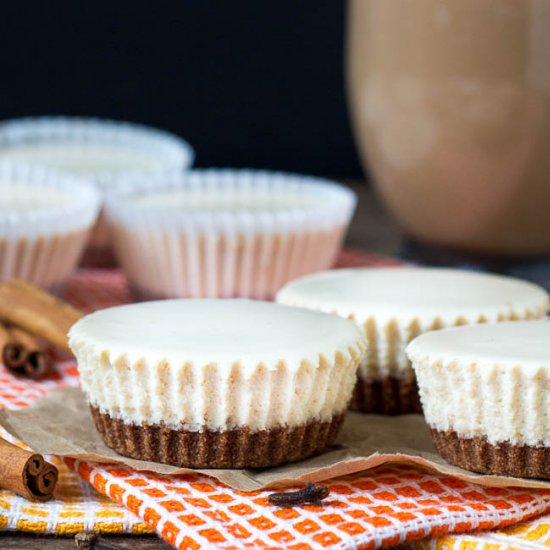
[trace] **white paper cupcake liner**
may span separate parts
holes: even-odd
[[[229,430],[245,426],[252,432],[284,426],[293,427],[302,426],[313,420],[325,422],[346,411],[355,382],[356,368],[365,347],[361,339],[339,350],[329,357],[320,355],[317,363],[305,358],[296,365],[285,362],[283,350],[276,365],[262,360],[255,365],[243,365],[241,360],[204,364],[191,358],[181,364],[171,364],[167,359],[160,362],[150,361],[145,357],[133,362],[127,356],[115,357],[73,337],[71,347],[77,358],[83,388],[91,405],[112,418],[121,420],[128,424],[162,425],[169,428],[194,432]]]
[[[0,196],[4,197],[0,211],[0,281],[16,277],[22,278],[42,287],[54,287],[64,282],[76,265],[86,241],[89,230],[94,223],[100,206],[100,195],[93,185],[83,180],[35,166],[30,166],[11,163],[0,163]]]
[[[425,268],[377,268],[334,270],[290,282],[275,296],[278,303],[330,313],[353,320],[361,327],[368,342],[367,351],[358,369],[358,381],[352,404],[353,409],[369,413],[399,414],[421,412],[421,408],[414,371],[405,351],[407,344],[421,334],[454,326],[527,319],[538,319],[544,316],[549,307],[548,296],[543,288],[523,281],[486,274],[478,274],[457,270],[441,270]]]
[[[356,199],[352,191],[335,183],[315,178],[257,171],[237,170],[204,170],[153,180],[129,182],[128,187],[107,201],[107,215],[113,228],[114,242],[118,257],[132,285],[146,297],[234,297],[271,298],[282,285],[296,277],[328,268],[333,264],[355,207]],[[163,195],[172,197],[167,204]]]
[[[512,312],[504,310],[493,315],[480,313],[473,317],[467,318],[460,316],[443,320],[438,317],[430,320],[422,319],[413,319],[406,323],[400,323],[393,319],[385,321],[372,317],[361,323],[369,344],[367,352],[358,370],[359,378],[366,380],[379,380],[389,376],[399,379],[404,378],[410,378],[413,372],[411,364],[405,352],[407,345],[415,338],[424,333],[440,329],[473,324],[538,319],[543,318],[547,311],[548,307],[541,303],[539,307],[520,309]]]
[[[410,378],[413,370],[404,350],[409,342],[421,334],[435,330],[456,326],[542,318],[548,312],[550,304],[548,295],[543,288],[524,281],[506,278],[508,286],[506,291],[501,288],[499,292],[505,293],[496,301],[488,304],[481,302],[468,308],[455,304],[446,304],[445,291],[450,288],[450,297],[454,300],[466,291],[459,286],[451,287],[451,281],[446,281],[446,287],[440,290],[442,303],[435,311],[411,312],[407,304],[400,307],[397,301],[382,308],[378,302],[373,304],[359,298],[355,301],[333,294],[333,288],[325,293],[308,293],[308,285],[324,279],[340,281],[341,288],[347,290],[351,283],[349,277],[363,273],[381,273],[380,279],[387,287],[389,273],[402,273],[406,275],[392,283],[396,293],[413,273],[426,277],[425,285],[445,285],[445,278],[435,281],[430,279],[430,272],[465,273],[468,277],[481,278],[490,289],[501,283],[500,277],[488,274],[478,274],[457,270],[443,270],[409,267],[367,268],[344,269],[319,274],[292,282],[278,293],[276,299],[278,303],[335,314],[355,321],[362,329],[368,341],[368,348],[358,372],[360,378],[369,381],[381,380],[387,377],[398,378]],[[522,292],[518,295],[516,286],[521,285]],[[374,285],[369,279],[361,284]],[[506,294],[514,289],[515,295]],[[427,309],[419,302],[420,309]],[[471,290],[466,289],[467,294],[471,294]]]
[[[546,321],[511,322],[448,330],[437,334],[429,334],[414,340],[406,350],[416,373],[426,421],[431,428],[443,433],[453,432],[463,439],[482,438],[492,445],[507,443],[514,445],[525,445],[535,447],[550,446],[549,386],[550,378],[548,361],[540,361],[536,351],[534,360],[529,344],[540,350],[540,343],[550,335],[550,323]],[[497,337],[517,341],[513,354],[506,358],[496,356],[492,359],[486,356],[476,357],[475,350],[490,347]],[[460,344],[456,346],[456,350],[442,351],[442,345],[435,342],[435,335],[441,341],[462,333]],[[473,344],[470,351],[465,344],[467,337]],[[523,334],[528,334],[522,347],[519,343]]]
[[[490,444],[497,445],[502,442],[538,446],[543,442],[545,446],[550,446],[550,434],[548,430],[547,410],[540,405],[547,402],[547,388],[550,381],[547,370],[542,369],[534,374],[523,370],[520,365],[512,369],[504,369],[498,364],[479,366],[474,362],[446,361],[436,357],[422,360],[412,358],[418,382],[426,420],[431,427],[441,432],[453,431],[463,438],[485,437]]]

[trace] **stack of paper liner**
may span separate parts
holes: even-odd
[[[0,411],[0,424],[13,436],[27,444],[36,452],[99,462],[124,464],[136,470],[168,475],[177,474],[202,473],[213,477],[235,489],[248,491],[285,486],[308,481],[318,482],[369,469],[386,463],[413,463],[428,469],[486,486],[511,486],[533,488],[550,488],[550,481],[477,474],[449,465],[437,454],[432,444],[428,428],[422,415],[384,416],[354,413],[349,413],[335,445],[329,448],[321,455],[299,462],[269,469],[257,470],[221,470],[217,469],[199,470],[184,469],[164,464],[131,459],[117,454],[106,446],[96,431],[83,393],[77,388],[55,389],[32,407],[13,411],[6,410]]]

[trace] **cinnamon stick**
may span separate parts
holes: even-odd
[[[22,329],[11,326],[5,326],[0,324],[0,346],[2,361],[6,367],[10,370],[17,373],[26,375],[30,378],[37,380],[46,375],[50,367],[50,358],[35,337]]]
[[[38,341],[37,338],[20,328],[11,326],[6,328],[12,339],[11,346],[17,349],[17,358],[23,357],[21,366],[19,368],[27,376],[33,379],[40,379],[46,374],[50,366],[50,359],[43,348]],[[10,351],[10,344],[8,344],[6,352],[5,365],[9,368],[11,367],[6,363],[14,353]]]
[[[58,478],[58,471],[55,466],[45,461],[42,455],[34,453],[18,447],[1,438],[0,439],[0,487],[14,492],[30,500],[39,501],[45,501],[52,497]]]
[[[0,346],[2,361],[6,367],[11,370],[19,370],[23,365],[25,358],[25,351],[20,343],[14,341],[10,332],[6,326],[0,324]]]
[[[21,280],[12,280],[0,285],[0,318],[9,324],[14,325],[46,340],[55,346],[66,351],[70,352],[67,339],[67,333],[72,325],[83,316],[82,312],[51,295]]]

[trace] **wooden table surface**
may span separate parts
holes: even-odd
[[[379,200],[365,184],[353,182],[349,185],[356,191],[359,200],[356,212],[347,237],[347,245],[373,252],[392,255],[398,252],[401,240],[401,235],[397,226],[391,219]],[[15,532],[0,532],[0,550],[23,549],[33,550],[46,549],[67,550],[76,548],[73,538],[64,538],[52,536],[44,536]],[[144,550],[158,550],[171,548],[168,544],[153,536],[104,536],[104,540],[121,549]]]

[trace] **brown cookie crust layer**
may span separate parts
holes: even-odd
[[[293,427],[278,427],[251,433],[247,427],[223,431],[206,430],[199,432],[176,430],[160,425],[140,425],[126,424],[121,420],[112,418],[107,414],[92,406],[91,411],[96,427],[106,444],[119,454],[137,459],[165,463],[180,467],[199,468],[263,468],[298,461],[320,452],[333,442],[345,418],[345,413],[336,415],[328,422],[313,421],[301,426]]]
[[[359,378],[354,389],[352,400],[349,409],[365,413],[382,414],[393,415],[415,413],[422,413],[422,409],[415,377],[400,379],[389,376],[379,380],[366,380]]]
[[[485,437],[461,438],[453,429],[444,432],[431,428],[431,435],[434,443],[439,453],[447,462],[471,471],[481,473],[516,477],[550,479],[550,448],[515,445],[505,442],[494,445],[489,443]]]

